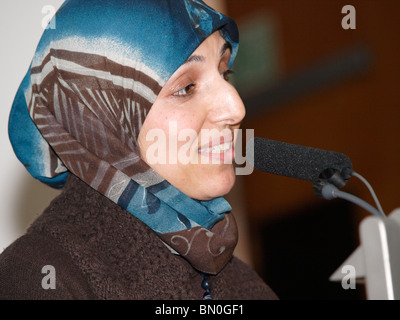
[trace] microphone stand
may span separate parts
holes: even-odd
[[[338,190],[337,187],[329,183],[323,183],[313,186],[317,196],[330,200],[336,198],[340,198],[354,203],[362,207],[374,215],[366,218],[360,224],[359,229],[360,245],[340,267],[333,273],[329,279],[331,281],[342,281],[342,287],[345,277],[354,283],[358,280],[364,279],[366,286],[367,300],[400,300],[400,208],[393,211],[388,217],[364,201],[350,194]],[[354,274],[347,274],[345,270],[355,270]]]

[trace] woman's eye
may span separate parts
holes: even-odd
[[[192,94],[194,90],[195,85],[194,84],[190,84],[188,85],[182,89],[181,89],[172,94],[175,96],[180,96],[180,97],[184,96],[188,96]]]
[[[231,70],[226,70],[226,71],[222,73],[222,77],[225,78],[223,79],[229,82],[231,77],[229,76],[235,72]]]

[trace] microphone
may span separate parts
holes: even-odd
[[[247,142],[246,155],[249,161],[253,164],[255,168],[261,171],[273,174],[309,181],[316,185],[323,185],[329,183],[342,188],[353,173],[351,160],[345,154],[309,147],[271,140],[259,137],[255,137]]]
[[[353,171],[352,164],[349,158],[344,154],[336,152],[271,140],[264,138],[256,137],[247,141],[246,156],[249,161],[258,170],[273,174],[309,181],[313,183],[313,188],[316,196],[329,200],[336,198],[340,198],[355,203],[373,214],[382,217],[386,217],[374,191],[365,178]],[[378,210],[363,200],[348,193],[338,190],[338,188],[343,187],[352,176],[355,176],[365,183],[372,195],[379,210]]]

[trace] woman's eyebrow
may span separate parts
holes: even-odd
[[[205,57],[201,55],[192,55],[182,64],[185,64],[193,62],[203,62],[205,61]]]
[[[222,57],[226,51],[227,50],[229,49],[231,53],[232,51],[232,47],[230,43],[226,41],[222,47],[220,53],[220,57]]]
[[[192,55],[182,64],[185,64],[193,62],[203,62],[205,61],[205,57],[201,55]],[[229,42],[225,42],[220,51],[220,57],[222,57],[228,49],[231,51],[232,51],[232,47],[230,43]]]

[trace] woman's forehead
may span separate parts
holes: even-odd
[[[220,34],[218,31],[215,31],[200,44],[193,53],[194,54],[212,49],[215,49],[219,51],[226,41]]]
[[[188,59],[183,63],[181,67],[185,65],[189,64],[193,62],[206,62],[207,59],[214,59],[218,60],[222,58],[226,53],[230,54],[232,50],[232,46],[221,36],[219,32],[215,32],[204,40]]]

